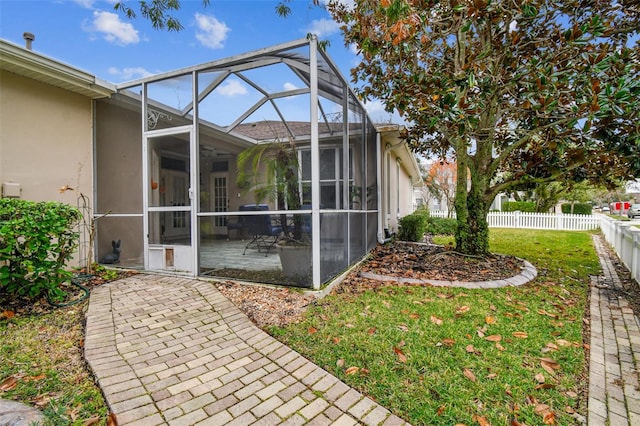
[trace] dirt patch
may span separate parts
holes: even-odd
[[[296,289],[267,287],[258,285],[241,284],[234,282],[228,281],[215,284],[218,290],[241,310],[257,325],[262,328],[266,326],[282,326],[298,321],[308,306],[315,301],[315,296],[306,295]]]

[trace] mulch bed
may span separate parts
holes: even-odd
[[[363,263],[360,270],[388,276],[451,281],[482,281],[506,279],[519,274],[524,266],[523,261],[512,256],[493,254],[484,257],[464,255],[441,246],[429,244],[421,244],[402,242],[394,242],[379,246],[373,251],[369,260]]]

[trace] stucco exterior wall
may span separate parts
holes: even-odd
[[[93,194],[92,123],[92,99],[4,71],[0,71],[0,164],[0,182],[12,182],[19,183],[22,189],[21,198],[34,201],[57,201],[67,203],[75,206],[80,192],[91,199]],[[75,190],[60,193],[59,189],[66,185]]]

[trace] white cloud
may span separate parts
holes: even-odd
[[[87,31],[102,33],[104,38],[110,42],[123,45],[139,43],[140,39],[138,32],[131,23],[122,22],[117,14],[104,11],[94,11],[92,25],[86,28]]]
[[[306,32],[317,35],[321,39],[339,32],[339,24],[331,19],[323,18],[324,19],[313,20],[307,28]]]
[[[299,88],[294,84],[290,82],[285,82],[283,86],[284,90],[287,91],[295,90]]]
[[[73,0],[73,2],[84,8],[88,9],[92,9],[95,2],[95,0]]]
[[[228,80],[221,85],[217,90],[216,88],[216,93],[226,96],[230,97],[238,95],[243,95],[248,93],[246,88],[240,81],[236,80]]]
[[[202,43],[206,47],[217,49],[224,47],[224,42],[230,29],[224,22],[220,22],[213,16],[195,13],[196,25],[198,29],[196,33],[196,39]]]
[[[109,74],[115,76],[124,81],[133,80],[140,78],[143,78],[154,74],[141,67],[126,67],[121,69],[116,67],[111,67],[107,70]]]

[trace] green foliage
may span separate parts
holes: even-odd
[[[180,0],[137,0],[138,12],[145,19],[151,23],[153,28],[157,30],[179,31],[185,28],[181,23],[173,14],[178,12],[181,7]],[[133,19],[137,17],[136,9],[128,6],[126,1],[119,1],[114,4],[113,8],[124,15],[129,19]],[[202,8],[209,6],[210,0],[202,0]]]
[[[457,227],[457,223],[456,219],[450,218],[441,218],[431,217],[428,219],[427,232],[433,235],[455,235]]]
[[[11,199],[0,199],[0,289],[10,294],[35,298],[44,293],[55,299],[64,296],[58,285],[70,279],[72,273],[63,269],[72,256],[78,241],[78,235],[74,228],[81,216],[77,209],[68,205],[54,202],[35,202]]]
[[[536,203],[528,201],[516,201],[512,202],[506,202],[502,203],[502,212],[513,212],[517,211],[526,212],[536,212]]]
[[[418,242],[423,240],[427,227],[427,222],[429,218],[429,214],[428,210],[420,209],[411,214],[405,216],[400,219],[399,224],[398,239],[405,241],[409,241]]]
[[[561,205],[562,213],[567,214],[575,214],[592,215],[592,205],[587,203],[576,203],[574,204],[566,203]],[[571,210],[573,206],[573,211]]]

